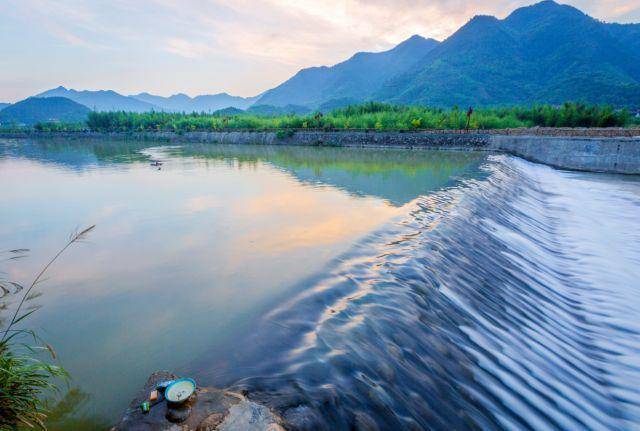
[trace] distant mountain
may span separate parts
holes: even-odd
[[[317,109],[318,111],[323,112],[329,112],[336,109],[342,108],[347,106],[361,103],[363,101],[358,99],[346,97],[346,98],[331,99],[321,104]]]
[[[393,77],[411,70],[422,58],[438,45],[437,41],[415,35],[388,51],[377,53],[360,52],[347,60],[332,67],[314,67],[302,70],[290,79],[277,87],[264,93],[256,103],[262,105],[284,106],[289,104],[302,105],[315,108],[333,99],[341,99],[364,100],[380,88],[385,81]]]
[[[567,101],[582,101],[640,108],[640,24],[609,24],[592,18],[573,7],[549,1],[544,1],[535,5],[518,9],[503,20],[490,16],[476,16],[442,43],[415,36],[384,53],[361,53],[335,66],[304,69],[279,86],[266,92],[256,103],[279,106],[297,104],[324,110],[350,103],[372,100],[403,104],[422,104],[446,107],[455,105],[492,106],[540,103],[558,104]]]
[[[227,107],[229,108],[225,108],[214,111],[213,114],[220,116],[232,116],[245,114],[247,112],[244,110],[232,107]]]
[[[415,103],[441,106],[462,105],[509,105],[542,102],[556,104],[571,100],[620,105],[640,105],[640,56],[633,46],[639,43],[632,35],[638,31],[636,26],[612,26],[596,20],[570,6],[560,5],[552,1],[544,1],[533,6],[518,9],[502,21],[490,16],[477,16],[424,57],[416,70],[388,81],[372,98],[398,103]]]
[[[1,110],[12,104],[9,103],[1,103],[0,101],[0,110]]]
[[[211,95],[202,95],[192,98],[184,94],[178,94],[168,97],[157,96],[146,93],[141,93],[130,97],[158,107],[162,110],[172,112],[211,112],[230,107],[241,109],[246,109],[256,101],[259,97],[253,97],[245,98],[236,96],[232,96],[226,93],[222,93]]]
[[[35,97],[65,97],[96,111],[117,111],[140,112],[156,111],[179,112],[210,112],[229,107],[245,109],[252,105],[259,96],[247,98],[233,96],[223,93],[212,95],[201,95],[192,98],[184,94],[178,94],[168,97],[157,96],[147,93],[142,93],[130,96],[126,96],[111,90],[105,90],[91,91],[87,90],[79,91],[61,86],[36,95]]]
[[[66,98],[59,97],[41,98],[32,97],[6,107],[0,111],[0,124],[32,125],[41,122],[53,122],[76,123],[85,121],[90,110],[85,106]]]
[[[272,116],[295,114],[302,115],[309,113],[311,109],[305,106],[288,104],[284,106],[277,106],[260,104],[256,104],[247,109],[246,112],[257,115]]]
[[[119,111],[144,112],[154,110],[161,110],[160,108],[149,103],[122,95],[112,90],[105,90],[91,91],[87,90],[79,91],[61,86],[47,91],[34,96],[39,98],[56,97],[64,97],[74,101],[83,105],[94,111]]]

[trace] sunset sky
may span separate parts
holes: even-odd
[[[378,51],[387,49],[414,34],[443,40],[476,14],[488,14],[503,18],[515,8],[534,3],[530,0],[489,0],[485,1],[439,0],[344,0],[340,1],[284,0],[225,1],[219,0],[94,0],[0,0],[0,102],[13,102],[58,85],[79,89],[112,89],[127,95],[145,91],[166,96],[179,92],[195,95],[223,92],[245,96],[255,95],[280,83],[301,68],[316,65],[330,65],[348,58],[357,51]],[[570,0],[565,2],[574,5],[593,17],[610,22],[640,22],[640,3],[636,0]]]

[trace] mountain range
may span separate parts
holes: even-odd
[[[117,111],[144,112],[154,110],[160,110],[160,108],[147,102],[130,97],[122,95],[112,90],[105,90],[91,91],[87,90],[79,91],[61,86],[58,87],[33,96],[37,98],[62,97],[83,105],[94,111]]]
[[[361,52],[336,65],[303,69],[281,84],[255,97],[243,98],[224,93],[192,97],[182,94],[164,97],[143,93],[126,96],[111,90],[81,91],[60,87],[40,93],[35,97],[65,97],[94,110],[193,112],[211,112],[231,108],[266,114],[318,110],[324,112],[347,104],[375,101],[403,104],[417,104],[441,107],[530,105],[536,103],[560,104],[566,101],[579,101],[640,109],[640,24],[605,23],[589,16],[574,7],[546,0],[534,5],[517,9],[504,19],[487,16],[476,16],[442,42],[415,35],[389,50],[377,53]]]
[[[192,98],[184,94],[178,94],[168,97],[157,96],[147,93],[143,93],[127,96],[118,93],[112,90],[105,90],[91,91],[87,90],[79,91],[61,86],[36,95],[37,98],[58,97],[64,97],[86,106],[95,111],[119,111],[142,112],[152,111],[179,112],[212,112],[225,108],[232,107],[240,109],[246,109],[256,101],[258,97],[248,98],[233,96],[223,93],[211,95],[201,95]]]
[[[441,42],[414,36],[391,50],[381,53],[361,53],[336,66],[305,69],[277,87],[264,93],[257,103],[278,105],[296,103],[316,108],[340,99],[371,100],[405,104],[418,104],[448,107],[456,104],[488,106],[543,103],[558,104],[567,101],[578,101],[640,107],[640,24],[609,24],[594,19],[573,7],[544,0],[534,5],[518,9],[502,20],[489,16],[476,16],[447,39]]]
[[[226,93],[222,93],[211,95],[200,95],[192,98],[187,95],[182,93],[166,97],[158,96],[147,93],[141,93],[130,97],[153,105],[157,107],[161,110],[173,112],[213,112],[222,109],[231,107],[244,110],[251,106],[257,100],[259,96],[246,98],[230,95]]]
[[[378,53],[361,52],[356,54],[348,60],[331,67],[314,67],[301,70],[291,78],[277,87],[264,93],[256,103],[264,105],[282,106],[289,104],[309,106],[315,108],[332,99],[342,99],[347,102],[364,100],[369,98],[388,80],[416,67],[421,58],[438,45],[436,40],[415,35],[390,50]]]
[[[640,55],[633,34],[638,32],[640,25],[614,26],[595,20],[575,8],[550,1],[546,1],[516,10],[504,20],[486,16],[476,17],[426,55],[417,68],[386,82],[383,87],[370,97],[395,103],[415,103],[442,106],[455,104],[488,105],[505,105],[543,103],[559,104],[568,101],[582,101],[617,105],[640,105]]]

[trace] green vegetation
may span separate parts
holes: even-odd
[[[75,132],[85,130],[87,129],[86,123],[70,123],[48,122],[42,122],[34,125],[34,129],[38,131],[53,132]]]
[[[6,327],[4,320],[0,320],[1,331],[0,348],[0,430],[13,430],[23,427],[46,429],[44,423],[47,413],[45,397],[49,392],[57,390],[55,378],[66,377],[65,369],[38,358],[43,351],[48,352],[54,360],[56,356],[52,347],[39,338],[33,330],[22,328],[22,323],[39,308],[28,303],[40,295],[34,290],[43,280],[47,271],[64,252],[73,244],[84,239],[93,228],[92,226],[71,236],[67,243],[45,266],[26,289],[16,282],[0,279],[0,293],[2,297],[24,291],[21,298]],[[12,261],[24,256],[26,249],[6,251],[7,257],[2,261]],[[7,303],[2,303],[0,310],[7,310]]]
[[[361,105],[353,105],[333,110],[325,115],[318,113],[303,115],[260,116],[247,113],[234,115],[161,113],[93,112],[89,114],[87,125],[90,130],[104,132],[166,131],[183,132],[194,131],[231,130],[347,129],[394,130],[465,129],[467,121],[467,111],[456,108],[449,110],[417,106],[401,106],[371,102]],[[470,129],[497,129],[540,126],[545,127],[624,127],[630,125],[632,118],[626,110],[615,110],[611,107],[570,103],[557,107],[544,105],[527,108],[497,108],[476,110],[471,117]],[[286,133],[280,133],[279,137],[291,136]]]
[[[90,111],[87,107],[68,99],[59,97],[41,98],[32,97],[4,108],[0,112],[0,125],[5,126],[18,125],[25,125],[30,126],[40,122],[63,123],[77,123],[86,121],[87,115]]]

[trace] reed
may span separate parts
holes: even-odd
[[[44,398],[49,391],[57,391],[56,378],[68,378],[66,371],[61,367],[39,358],[44,350],[53,361],[57,358],[53,347],[40,338],[34,330],[23,327],[26,319],[36,311],[39,307],[27,307],[28,302],[38,296],[34,289],[41,284],[47,272],[69,247],[86,239],[95,226],[91,226],[85,229],[74,232],[69,238],[67,242],[49,261],[40,271],[26,288],[19,283],[0,278],[0,298],[18,294],[23,295],[6,325],[1,320],[2,334],[0,341],[0,430],[12,430],[24,427],[46,430],[44,420],[47,414]],[[28,250],[19,249],[5,252],[2,261],[11,261],[23,258]],[[6,303],[1,308],[6,311]]]

